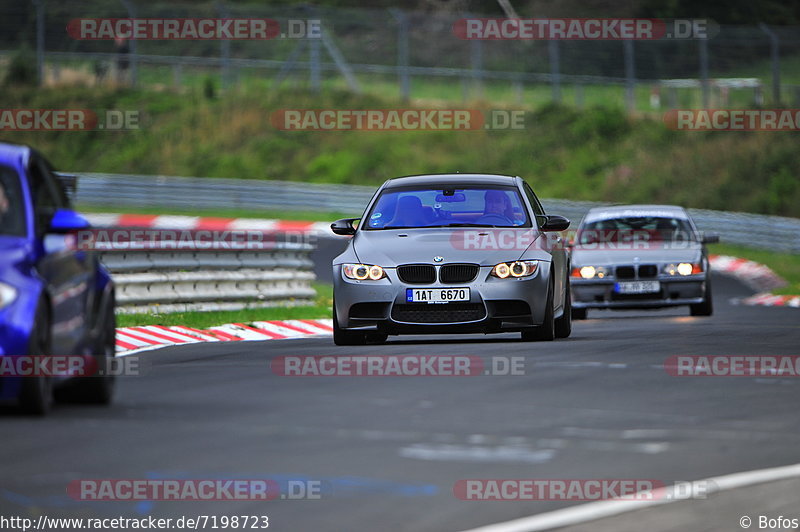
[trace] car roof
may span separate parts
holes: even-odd
[[[671,217],[685,219],[689,218],[688,214],[683,207],[674,205],[642,204],[636,204],[632,205],[622,205],[595,207],[589,210],[586,215],[584,221],[589,222],[600,220],[629,217]]]
[[[391,188],[422,185],[432,185],[437,184],[448,185],[498,185],[511,186],[515,185],[517,178],[513,176],[486,174],[426,174],[394,178],[387,180],[384,186],[386,188]]]
[[[9,143],[4,142],[0,142],[0,164],[4,164],[14,166],[18,163],[26,164],[30,156],[32,150],[29,146]]]

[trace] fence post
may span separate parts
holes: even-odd
[[[398,30],[397,37],[397,58],[401,97],[404,102],[410,101],[410,79],[408,65],[409,67],[409,28],[408,17],[402,10],[395,8],[390,8],[389,11],[397,23]]]
[[[45,26],[45,0],[33,0],[36,7],[36,42],[37,64],[37,77],[39,86],[43,86],[45,81],[44,76],[44,66]]]
[[[473,84],[474,97],[481,98],[483,95],[483,54],[482,41],[479,39],[473,39],[470,44],[471,60],[471,65]]]
[[[130,62],[131,87],[136,87],[137,83],[137,42],[135,38],[129,39],[130,45],[130,54],[129,52]],[[136,12],[135,7],[131,0],[120,0],[127,11],[130,18],[136,18]]]
[[[555,103],[560,103],[561,99],[560,82],[560,60],[558,42],[557,40],[552,39],[548,41],[548,52],[551,71],[551,76],[552,98]]]
[[[779,40],[777,35],[764,23],[760,23],[759,27],[766,33],[770,40],[770,47],[772,67],[773,98],[775,105],[780,105],[781,98],[780,81],[780,68],[779,45]]]
[[[228,88],[230,85],[230,54],[231,44],[229,39],[220,39],[221,70],[221,86],[223,90]],[[227,9],[221,1],[215,1],[214,6],[221,18],[229,18],[230,14]]]
[[[635,75],[634,54],[633,39],[626,39],[623,41],[624,61],[626,83],[625,96],[627,112],[632,114],[635,110],[636,101],[635,100],[635,86],[636,84]]]
[[[320,39],[312,38],[308,39],[309,43],[309,62],[310,68],[309,75],[310,87],[313,92],[320,92]]]
[[[575,101],[576,107],[580,108],[584,108],[584,86],[582,82],[578,82],[575,86]]]
[[[708,76],[709,72],[708,41],[704,38],[699,38],[699,45],[700,75],[701,80],[702,96],[702,106],[705,110],[709,108],[709,103],[710,89]]]

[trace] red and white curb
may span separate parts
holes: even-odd
[[[782,306],[800,308],[800,296],[790,295],[774,295],[770,293],[761,293],[750,297],[742,299],[739,302],[746,305],[767,306]]]
[[[331,222],[317,222],[271,219],[203,217],[190,216],[93,213],[85,216],[94,227],[109,228],[128,228],[151,229],[221,231],[242,230],[272,232],[299,232],[334,236],[329,227]]]
[[[332,335],[332,319],[303,319],[294,320],[258,321],[246,324],[242,323],[227,324],[204,329],[196,329],[184,326],[162,326],[156,325],[118,328],[116,332],[116,345],[117,357],[168,346],[206,342],[247,341],[277,339],[288,339]]]
[[[787,282],[765,265],[744,259],[725,255],[711,255],[709,259],[711,269],[735,277],[760,293],[749,297],[740,299],[735,302],[747,305],[764,306],[783,306],[800,308],[800,296],[792,295],[773,295],[768,291],[786,286]]]

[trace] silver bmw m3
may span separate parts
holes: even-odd
[[[570,222],[564,217],[546,214],[530,186],[517,176],[455,174],[404,177],[387,180],[372,197],[361,219],[341,219],[331,225],[333,233],[353,236],[345,251],[333,260],[334,298],[334,340],[337,345],[354,345],[385,341],[388,335],[431,333],[475,333],[520,332],[523,340],[548,340],[570,336],[571,320],[568,274],[570,266],[569,251],[555,232],[566,230]]]
[[[573,244],[571,277],[573,319],[585,319],[589,308],[620,309],[689,306],[692,316],[710,316],[713,309],[706,243],[718,242],[717,235],[701,235],[687,211],[680,206],[658,205],[628,205],[592,208],[585,216],[579,226]]]

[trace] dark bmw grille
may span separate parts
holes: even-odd
[[[439,277],[441,283],[464,283],[472,281],[477,275],[479,271],[479,266],[476,264],[448,264],[440,267]]]
[[[638,275],[640,279],[653,278],[657,277],[658,270],[656,265],[640,265],[638,271]]]
[[[633,266],[616,266],[616,277],[619,279],[631,279],[635,278],[635,272]]]
[[[485,309],[482,303],[449,303],[447,304],[401,304],[395,305],[392,311],[392,319],[399,322],[414,323],[447,323],[475,321],[485,318]]]
[[[402,265],[397,268],[398,275],[401,281],[411,284],[430,284],[435,282],[436,278],[436,273],[433,265],[419,264],[414,264],[410,265]]]

